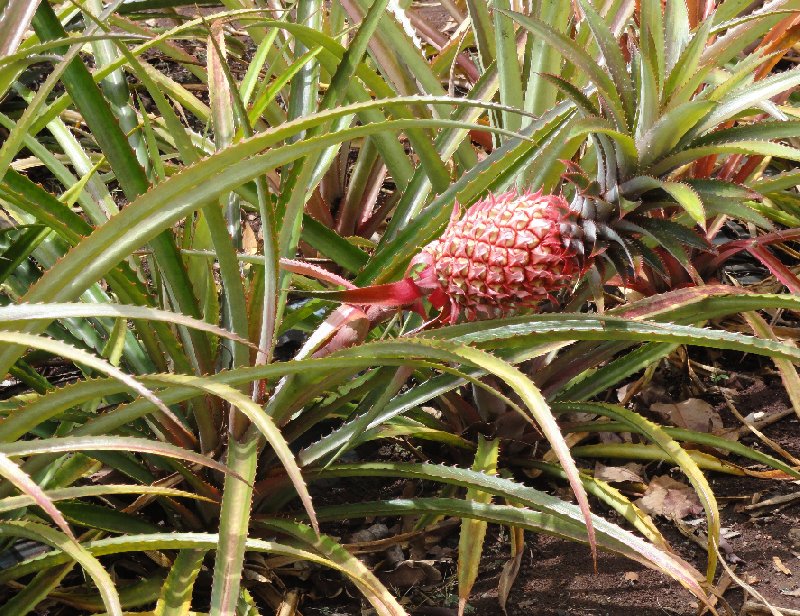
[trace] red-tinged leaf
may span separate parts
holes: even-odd
[[[245,550],[251,511],[253,483],[255,478],[258,455],[258,437],[245,438],[243,442],[232,441],[228,451],[227,466],[241,474],[245,481],[241,482],[226,476],[220,515],[220,540],[216,551],[210,603],[211,613],[221,616],[233,616],[237,611],[236,606],[238,601],[245,557]]]
[[[756,80],[768,77],[775,67],[800,39],[800,29],[798,25],[800,18],[797,14],[792,14],[777,24],[769,31],[761,42],[757,49],[762,52],[765,57],[770,57],[759,68],[755,75]]]
[[[492,134],[488,132],[475,129],[471,129],[469,133],[470,140],[484,148],[487,153],[491,153],[494,148]]]
[[[689,287],[678,289],[662,294],[649,297],[634,303],[611,310],[608,314],[633,319],[641,319],[645,318],[652,319],[661,313],[707,300],[717,296],[737,295],[748,294],[747,290],[727,285],[707,285],[702,287]]]
[[[28,0],[11,0],[5,4],[0,14],[0,57],[5,57],[15,52],[24,38],[25,32],[30,25],[38,5],[38,1]]]
[[[34,482],[32,478],[19,467],[16,463],[3,453],[0,453],[0,476],[4,477],[19,490],[34,500],[34,502],[46,512],[59,528],[63,532],[69,537],[74,540],[76,539],[66,520],[58,509],[44,491]]]
[[[317,330],[322,335],[332,332],[323,346],[315,347],[308,346],[314,351],[312,357],[317,358],[325,357],[336,351],[354,346],[363,342],[366,338],[370,328],[370,321],[367,315],[359,308],[346,305],[338,308]],[[309,343],[314,343],[316,335],[309,338]]]
[[[292,259],[280,258],[280,264],[281,268],[292,273],[310,277],[321,281],[343,286],[349,289],[356,289],[357,287],[348,280],[314,264]]]
[[[800,240],[800,228],[793,228],[776,231],[762,235],[756,238],[751,238],[729,242],[722,247],[717,258],[713,260],[709,265],[713,268],[718,267],[728,259],[737,254],[743,250],[748,250],[752,247],[757,246],[761,246],[788,241],[796,241]]]
[[[800,294],[800,279],[772,253],[765,246],[756,246],[748,249],[748,252],[755,257],[783,284],[794,294]]]
[[[230,474],[241,480],[239,475],[231,471],[228,467],[205,455],[169,444],[136,437],[102,436],[68,436],[70,437],[29,440],[19,440],[13,443],[3,444],[1,453],[10,457],[25,456],[41,454],[66,453],[73,453],[77,451],[119,451],[146,453],[185,461],[207,467],[227,475]]]
[[[351,327],[359,329],[358,323],[367,319],[366,313],[359,308],[345,305],[339,307],[329,315],[326,319],[309,337],[294,357],[295,361],[315,356],[323,356],[344,346],[337,343],[334,339],[344,328]]]

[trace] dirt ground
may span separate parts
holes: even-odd
[[[507,616],[686,616],[697,614],[697,602],[691,594],[665,576],[619,556],[601,552],[596,575],[588,548],[560,539],[528,533],[521,570],[507,602]],[[775,606],[800,611],[800,497],[781,510],[772,507],[744,510],[745,506],[781,495],[800,493],[800,482],[708,474],[720,505],[723,531],[730,546],[728,561],[736,573]],[[497,585],[508,551],[507,539],[491,529],[486,541],[480,575],[466,612],[467,616],[493,616],[502,614],[497,598]],[[441,582],[399,592],[408,610],[418,616],[455,616],[457,599],[456,571],[451,562],[436,564],[443,577]],[[788,410],[788,404],[779,382],[765,384],[758,380],[735,398],[737,408],[744,414],[754,411],[772,413]],[[301,607],[304,616],[352,616],[369,614],[356,600],[343,593],[337,598],[306,600]],[[705,570],[705,552],[699,545],[679,533],[672,521],[657,519],[657,524],[677,553],[701,570]],[[790,453],[800,453],[800,422],[793,414],[764,429],[764,434]],[[769,612],[741,611],[747,598],[737,584],[731,584],[723,596],[737,614],[759,616]],[[441,543],[454,554],[458,539],[457,526],[452,531]],[[719,409],[728,427],[738,425],[720,403]],[[755,437],[745,436],[740,441],[751,446],[756,443]],[[649,474],[667,471],[648,467]]]
[[[695,614],[697,605],[689,593],[660,574],[618,556],[602,554],[598,564],[599,574],[595,575],[590,557],[585,547],[545,536],[533,536],[529,539],[527,557],[508,602],[508,616],[538,615],[545,616],[646,616]],[[721,507],[722,526],[727,532],[732,552],[736,575],[748,582],[774,606],[798,610],[800,606],[800,499],[777,513],[770,507],[748,511],[741,510],[757,496],[760,502],[781,495],[800,492],[797,482],[773,481],[754,478],[711,475],[710,480]],[[760,411],[777,412],[787,408],[783,392],[777,384],[773,387],[757,383],[736,400],[740,412]],[[796,416],[789,416],[763,432],[793,455],[800,453],[800,424]],[[662,520],[659,526],[679,554],[703,571],[705,561],[704,550],[678,533],[668,521]],[[489,616],[499,613],[496,597],[498,571],[494,577],[485,574],[473,597],[476,616]],[[733,583],[724,597],[739,614],[744,601],[743,591]],[[743,442],[753,444],[755,439],[746,437]]]
[[[689,593],[657,572],[648,570],[624,558],[602,553],[598,563],[599,572],[596,576],[586,547],[544,536],[529,538],[527,557],[507,605],[509,616],[537,615],[548,616],[656,616],[696,614],[697,603]],[[734,567],[737,575],[747,581],[773,605],[800,610],[800,596],[786,595],[800,590],[800,535],[789,536],[791,528],[800,528],[797,506],[756,522],[746,513],[736,513],[735,506],[740,500],[729,500],[721,512],[723,526],[735,536],[728,540],[735,555],[743,560]],[[763,480],[726,478],[714,485],[721,503],[727,496],[736,498],[762,492],[765,498],[797,491],[797,486],[782,484],[765,486]],[[474,616],[489,616],[500,613],[496,597],[498,571],[494,576],[484,575],[473,596]],[[674,531],[670,532],[669,523],[659,525],[678,553],[702,570],[705,561],[704,550]],[[738,614],[744,601],[743,591],[733,584],[724,596]],[[800,433],[798,423],[794,420],[791,440],[797,444]],[[777,556],[790,575],[779,571],[773,558]]]

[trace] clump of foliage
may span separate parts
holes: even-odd
[[[711,434],[659,425],[625,406],[594,400],[687,345],[771,357],[799,413],[798,348],[778,339],[759,310],[800,310],[796,294],[757,293],[722,283],[725,259],[746,251],[794,293],[800,284],[779,253],[797,239],[798,115],[789,93],[800,84],[800,70],[780,64],[793,41],[800,1],[771,0],[755,10],[749,0],[626,0],[541,3],[528,15],[509,0],[441,4],[459,26],[449,39],[391,0],[207,1],[201,14],[180,0],[6,1],[0,25],[0,204],[2,211],[0,369],[17,386],[0,405],[0,542],[20,560],[0,570],[5,614],[28,614],[45,600],[71,611],[171,615],[200,609],[216,615],[250,614],[279,605],[282,595],[245,581],[257,569],[280,573],[287,563],[306,561],[341,572],[381,616],[406,614],[404,606],[365,564],[324,531],[328,523],[374,516],[414,517],[417,530],[450,516],[461,518],[458,580],[461,611],[476,577],[488,523],[510,528],[512,559],[503,574],[502,602],[519,567],[525,531],[553,534],[624,555],[669,575],[714,610],[709,594],[718,563],[719,513],[705,472],[745,472],[683,443],[729,451],[797,479],[799,470],[774,457]],[[574,264],[559,268],[542,256],[537,280],[559,279],[511,310],[495,299],[491,310],[463,310],[418,289],[419,263],[432,266],[443,254],[430,248],[465,207],[510,192],[542,191],[561,213],[541,215]],[[686,475],[706,512],[709,550],[705,576],[673,552],[652,521],[621,492],[582,467],[595,457],[665,460]],[[425,496],[333,504],[319,486],[344,478],[403,478],[426,486]],[[577,505],[528,484],[522,470],[569,482]],[[572,433],[632,432],[636,443],[588,446]],[[711,326],[722,316],[744,315],[753,337]],[[376,443],[401,443],[414,457],[380,456]],[[733,222],[749,229],[747,238],[723,243]],[[629,529],[603,519],[601,507],[616,509]],[[523,427],[505,432],[498,416],[520,416]],[[562,431],[558,418],[576,412],[585,420]],[[473,282],[468,269],[447,279]]]

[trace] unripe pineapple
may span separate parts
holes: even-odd
[[[410,269],[424,265],[413,279],[426,293],[433,306],[444,311],[444,316],[452,323],[463,313],[469,319],[500,316],[524,308],[534,307],[557,291],[574,284],[585,270],[583,235],[575,213],[563,197],[529,192],[521,194],[512,191],[498,195],[491,195],[469,208],[462,219],[454,218],[442,237],[429,244],[412,260]]]

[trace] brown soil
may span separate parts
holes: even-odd
[[[662,574],[616,555],[600,553],[596,574],[588,547],[547,536],[528,534],[522,566],[507,603],[507,616],[686,616],[697,614],[697,601],[691,594]],[[800,534],[796,530],[800,516],[800,499],[780,511],[770,508],[744,512],[743,506],[780,495],[799,492],[797,482],[711,474],[709,478],[720,505],[722,522],[732,552],[728,559],[735,572],[774,605],[800,611]],[[497,598],[498,579],[508,554],[508,540],[491,529],[485,544],[481,571],[466,612],[467,616],[494,616],[502,614]],[[443,582],[400,592],[410,613],[421,616],[456,616],[457,586],[454,565],[447,559],[437,566],[443,574]],[[743,415],[757,410],[768,414],[788,409],[786,396],[778,381],[773,388],[758,380],[736,399],[737,408]],[[304,616],[347,616],[371,613],[343,593],[335,599],[306,600],[301,607]],[[705,551],[696,543],[683,536],[669,520],[661,519],[656,522],[676,552],[701,570],[705,570]],[[791,415],[763,430],[766,435],[792,454],[800,453],[800,423],[795,415]],[[742,589],[733,582],[723,596],[738,615],[746,598]],[[441,542],[444,551],[455,556],[457,530]],[[740,442],[765,450],[753,437],[745,436]],[[736,420],[720,408],[727,426],[737,426]],[[666,466],[659,468],[652,465],[649,475],[667,473]],[[792,573],[786,574],[780,570],[780,565]],[[731,461],[746,464],[732,456]]]
[[[689,593],[660,574],[616,555],[601,554],[598,563],[598,574],[594,574],[590,555],[585,547],[551,537],[540,536],[529,539],[527,557],[508,602],[508,616],[629,616],[694,615],[697,610],[697,602]],[[797,507],[753,523],[749,514],[736,513],[733,500],[722,509],[722,523],[725,528],[741,534],[729,540],[734,554],[743,560],[735,568],[737,575],[747,581],[773,605],[800,610],[800,598],[781,594],[797,590],[800,585],[800,545],[793,546],[789,540],[789,530],[798,525]],[[794,491],[791,485],[765,484],[763,480],[725,478],[715,484],[718,498],[748,496],[762,492],[766,498]],[[487,570],[473,596],[474,616],[491,616],[499,613],[496,588],[499,571],[491,576]],[[702,570],[706,554],[701,548],[669,528],[669,522],[660,526],[677,552]],[[733,584],[724,596],[738,614],[743,602],[743,592]],[[775,555],[793,575],[787,575],[779,571],[772,560]],[[795,419],[792,440],[796,444],[800,444],[798,424]]]
[[[643,616],[696,614],[698,604],[689,593],[660,574],[616,555],[602,554],[598,562],[598,574],[594,573],[590,555],[585,547],[546,536],[533,536],[528,541],[528,551],[518,578],[507,605],[509,616]],[[757,494],[761,501],[780,495],[798,492],[797,482],[773,481],[754,478],[714,475],[709,478],[720,504],[723,527],[734,535],[728,541],[735,556],[743,560],[734,566],[737,576],[748,582],[774,606],[800,610],[800,596],[792,596],[800,587],[800,534],[789,533],[800,521],[800,499],[782,511],[767,508],[750,512],[743,511],[742,506],[752,503]],[[753,411],[776,412],[786,409],[785,395],[779,385],[768,387],[758,382],[737,398],[737,407],[743,415]],[[474,616],[492,616],[500,613],[496,597],[500,564],[493,571],[487,566],[473,596]],[[789,416],[763,432],[793,455],[800,453],[800,424],[796,416]],[[678,533],[668,521],[661,519],[659,526],[679,554],[703,571],[705,564],[705,550]],[[744,600],[743,591],[733,583],[724,597],[738,614]],[[781,572],[773,557],[778,558],[791,575]],[[756,439],[745,437],[741,441],[752,446]]]

